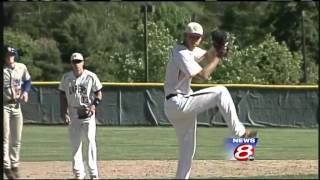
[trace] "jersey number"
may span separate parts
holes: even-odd
[[[85,104],[89,103],[88,98],[87,96],[81,96],[81,103],[85,103]]]

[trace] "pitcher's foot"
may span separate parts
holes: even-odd
[[[246,129],[245,132],[245,134],[240,137],[242,138],[253,138],[257,137],[258,131],[249,129]]]

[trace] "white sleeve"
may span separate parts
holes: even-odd
[[[60,82],[58,89],[64,92],[65,92],[65,75],[63,75]]]
[[[202,68],[195,60],[194,56],[190,55],[187,55],[186,52],[180,52],[182,53],[178,53],[177,57],[175,58],[175,62],[180,70],[185,74],[190,77],[194,76],[200,72],[201,72]]]
[[[102,89],[102,84],[99,79],[95,74],[93,77],[93,84],[92,88],[93,92],[96,92]]]
[[[198,47],[197,46],[194,52],[195,56],[197,62],[199,62],[203,59],[205,54],[206,54],[207,51]]]
[[[23,75],[22,79],[23,81],[27,81],[31,79],[31,77],[26,66],[24,64],[23,68],[24,66],[23,71]]]

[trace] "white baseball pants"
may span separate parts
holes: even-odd
[[[176,135],[178,140],[179,148],[179,155],[178,166],[176,174],[176,179],[189,179],[191,168],[192,159],[193,159],[196,148],[196,136],[197,118],[197,114],[206,110],[210,108],[218,107],[223,117],[226,121],[230,130],[231,130],[234,135],[239,137],[245,134],[245,126],[240,122],[236,112],[235,106],[231,96],[229,92],[226,87],[220,86],[203,89],[188,95],[183,95],[179,94],[165,101],[165,112],[169,120],[172,124],[176,131]]]
[[[3,167],[6,169],[10,169],[13,167],[18,167],[20,163],[20,158],[21,140],[23,125],[23,116],[20,105],[12,104],[8,104],[10,105],[4,105],[3,108]]]
[[[85,174],[85,169],[83,161],[82,146],[82,138],[83,136],[88,145],[85,149],[87,150],[87,159],[90,176],[97,176],[98,178],[97,157],[97,151],[95,138],[96,134],[96,128],[95,115],[94,113],[89,120],[81,120],[77,118],[73,118],[71,119],[71,123],[69,127],[69,132],[72,149],[72,154],[73,158],[72,163],[73,172],[76,177],[85,177],[86,173]]]

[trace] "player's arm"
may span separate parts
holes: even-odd
[[[214,54],[213,50],[210,49],[210,50],[206,52],[204,51],[202,56],[195,61],[193,56],[192,58],[186,54],[181,53],[179,57],[182,59],[177,58],[177,61],[175,61],[180,69],[185,75],[183,79],[180,80],[180,81],[175,88],[176,89],[177,89],[184,83],[190,79],[197,81],[201,81],[208,78],[217,65],[219,63],[217,62],[211,62],[217,60],[219,60],[214,58]],[[204,59],[208,59],[207,60],[209,63],[203,67],[199,64],[199,62]]]
[[[24,102],[27,102],[28,100],[28,94],[31,89],[31,79],[27,80],[23,80],[22,88],[22,92],[19,98]]]
[[[221,58],[227,56],[228,52],[228,36],[227,32],[215,30],[215,31],[212,32],[211,35],[213,46],[214,47],[210,48],[204,56],[208,63],[202,70],[201,72],[197,74],[197,76],[198,78],[207,79],[215,70]]]
[[[68,105],[67,98],[65,92],[60,90],[60,106],[61,118],[64,120],[65,124],[70,124],[70,119],[68,109]]]
[[[100,90],[94,93],[95,95],[95,99],[99,99],[100,102],[102,99],[102,91]]]
[[[102,99],[102,93],[101,89],[95,92],[94,93],[95,98],[94,99],[90,107],[90,111],[93,112],[95,112],[96,108],[100,103]]]
[[[195,79],[199,80],[203,80],[208,79],[210,75],[214,72],[217,67],[219,63],[220,59],[216,54],[216,52],[214,48],[210,48],[204,55],[201,59],[205,59],[207,62],[207,63],[199,73],[194,76]]]
[[[99,79],[95,74],[93,77],[92,75],[93,79],[93,83],[92,90],[94,94],[94,99],[91,104],[89,108],[89,110],[91,113],[95,113],[96,111],[96,107],[101,103],[102,97],[102,85]]]
[[[28,100],[28,94],[31,89],[31,77],[25,65],[24,68],[23,74],[22,81],[23,82],[21,88],[22,86],[22,92],[19,98],[22,102],[27,102]]]

